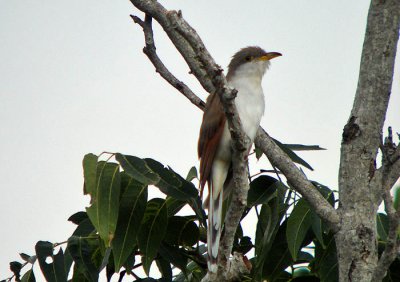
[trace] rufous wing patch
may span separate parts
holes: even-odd
[[[202,198],[204,187],[207,182],[210,183],[211,177],[211,171],[216,152],[218,148],[224,128],[226,120],[225,115],[223,111],[222,105],[217,94],[212,94],[207,98],[206,105],[203,117],[198,144],[198,155],[200,159],[200,195]]]

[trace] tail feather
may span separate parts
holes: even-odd
[[[222,216],[223,194],[222,188],[218,196],[214,198],[213,196],[209,197],[209,204],[208,223],[209,227],[208,228],[207,238],[208,248],[208,257],[209,255],[208,264],[208,268],[210,271],[215,273],[217,270],[217,259],[218,255],[219,243],[221,235],[222,227]]]

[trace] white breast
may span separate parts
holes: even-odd
[[[235,101],[245,132],[250,137],[253,142],[265,109],[265,105],[264,96],[261,84],[262,77],[268,66],[268,62],[249,63],[244,65],[239,68],[229,82],[229,85],[238,90],[238,94]]]
[[[234,76],[228,81],[229,86],[235,88],[238,92],[235,102],[242,124],[244,130],[247,136],[254,142],[255,136],[265,109],[265,104],[263,91],[261,85],[262,76],[263,76],[270,62],[260,61],[260,62],[244,64],[236,71]],[[216,154],[216,158],[230,163],[231,159],[231,145],[230,147],[231,138],[227,122]]]

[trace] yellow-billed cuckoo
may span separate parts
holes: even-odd
[[[209,258],[208,263],[209,272],[217,272],[217,258],[223,220],[222,215],[222,204],[224,197],[224,191],[232,178],[231,167],[231,138],[222,105],[217,94],[213,93],[208,96],[202,122],[198,144],[198,153],[200,160],[200,190],[202,195],[205,184],[208,184],[209,192],[209,196],[205,204],[209,208],[208,217],[208,230],[207,234],[208,254]],[[238,92],[235,102],[242,124],[243,129],[253,143],[265,107],[264,96],[261,84],[262,78],[270,64],[269,60],[282,55],[280,53],[274,52],[266,52],[259,47],[251,47],[243,48],[234,55],[228,67],[227,80],[229,86],[236,89]]]

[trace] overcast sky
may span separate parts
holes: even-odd
[[[132,22],[128,14],[137,13],[129,1],[81,0],[60,1],[48,0],[1,0],[0,5],[0,188],[0,220],[2,233],[0,243],[0,279],[10,276],[8,262],[19,259],[18,252],[34,254],[34,246],[39,239],[57,242],[66,240],[75,227],[66,220],[70,215],[85,208],[89,199],[82,194],[83,180],[81,162],[85,153],[118,152],[157,159],[183,175],[194,165],[198,166],[196,147],[202,113],[159,77],[143,53],[143,37],[141,29]],[[274,60],[263,81],[266,98],[266,112],[261,124],[272,136],[285,143],[317,144],[329,150],[301,154],[315,169],[313,173],[306,171],[308,177],[336,189],[342,128],[348,119],[356,88],[360,58],[369,1],[328,1],[306,0],[272,1],[208,1],[170,0],[161,2],[169,9],[181,9],[185,18],[198,31],[209,50],[219,64],[225,68],[234,52],[247,45],[258,45],[269,51],[279,51],[284,55]],[[159,54],[171,70],[191,86],[200,97],[205,100],[206,94],[188,73],[188,68],[160,29],[155,27],[155,36]],[[400,77],[398,63],[386,125],[392,125],[395,131],[400,132]],[[257,166],[269,167],[264,158]]]

